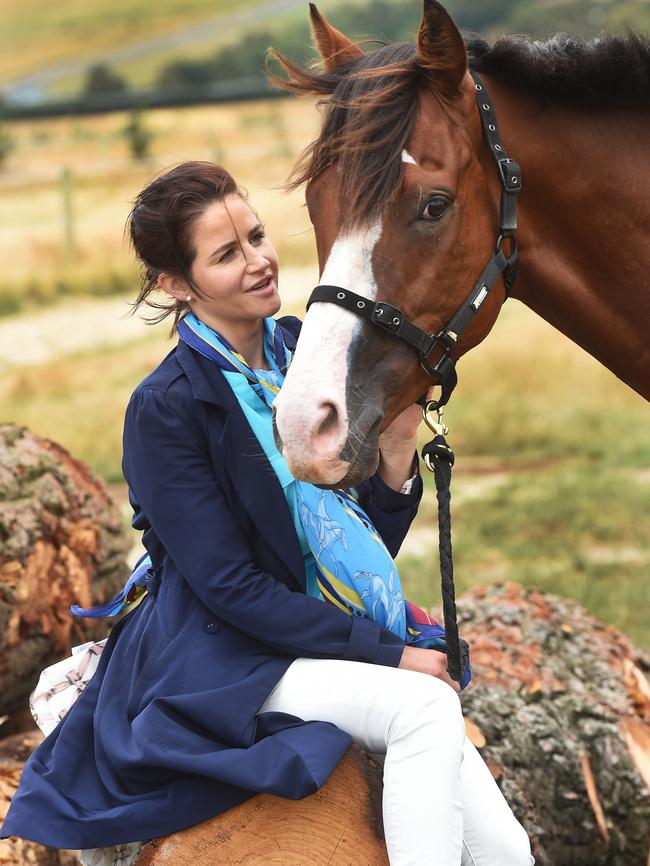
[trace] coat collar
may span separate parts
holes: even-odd
[[[226,380],[212,361],[194,350],[183,341],[179,339],[176,349],[175,357],[188,379],[194,398],[198,400],[215,404],[228,411],[239,404]],[[297,342],[297,335],[280,321],[286,345],[289,349],[294,350]]]
[[[278,479],[227,381],[216,364],[179,340],[176,350],[176,359],[186,375],[195,399],[221,407],[228,414],[218,440],[224,465],[232,480],[240,500],[257,529],[284,562],[304,592],[305,586],[304,560],[289,507]],[[296,339],[293,334],[283,329],[288,347],[294,348]]]
[[[178,340],[175,358],[183,370],[189,382],[193,397],[197,400],[214,404],[228,411],[238,404],[236,397],[216,364],[193,349],[182,340]]]

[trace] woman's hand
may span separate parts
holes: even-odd
[[[420,404],[414,403],[403,410],[379,436],[379,449],[388,453],[412,452],[416,445],[418,428],[423,419],[423,409]],[[426,399],[430,401],[433,397],[436,385],[428,388]]]
[[[417,431],[422,418],[422,407],[417,404],[412,404],[395,418],[379,437],[379,446],[380,456],[379,471],[386,484],[396,491],[400,491],[405,481],[412,476],[414,471],[413,460],[417,445]]]
[[[460,685],[450,677],[447,668],[447,657],[445,653],[437,650],[409,646],[405,646],[400,662],[399,668],[417,671],[437,677],[448,683],[456,692],[460,692]]]
[[[394,452],[413,451],[417,437],[417,431],[422,419],[422,408],[419,404],[414,403],[397,416],[379,437],[379,449]]]

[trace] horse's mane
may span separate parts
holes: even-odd
[[[328,71],[316,68],[301,69],[273,50],[270,55],[278,60],[289,76],[285,79],[268,72],[271,81],[282,88],[299,93],[308,93],[327,97],[319,105],[325,110],[320,136],[306,148],[293,171],[288,186],[293,189],[315,177],[337,159],[343,206],[341,218],[346,225],[360,224],[371,218],[396,192],[401,171],[401,155],[412,130],[417,110],[417,95],[425,77],[415,61],[415,46],[411,43],[391,43]]]
[[[337,159],[341,187],[342,221],[347,227],[366,222],[396,196],[402,167],[402,152],[410,136],[416,116],[417,95],[425,80],[425,73],[417,63],[414,43],[391,43],[331,69],[300,68],[272,49],[270,53],[287,72],[287,79],[268,71],[269,80],[283,89],[325,97],[320,104],[324,111],[321,135],[305,149],[293,172],[288,185],[293,189],[314,178]],[[624,105],[647,105],[650,83],[650,41],[637,34],[603,36],[587,42],[561,33],[544,42],[530,41],[524,37],[504,36],[491,45],[473,34],[465,37],[470,67],[528,92],[545,101],[558,101],[578,106],[603,108]]]
[[[545,41],[531,41],[523,36],[503,36],[491,46],[479,37],[465,37],[471,68],[507,82],[540,98],[577,106],[599,108],[618,106],[650,106],[650,41],[641,35],[630,32],[627,36],[605,35],[588,41],[566,34],[558,34]]]

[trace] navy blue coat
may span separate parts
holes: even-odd
[[[227,382],[214,364],[181,342],[133,392],[125,417],[123,468],[134,510],[133,525],[140,530],[156,571],[144,601],[113,626],[94,677],[60,724],[30,756],[0,833],[1,838],[14,835],[58,848],[80,849],[159,837],[201,822],[261,791],[296,799],[310,795],[324,783],[351,742],[349,735],[327,721],[306,722],[285,713],[255,714],[295,657],[351,659],[385,665],[398,666],[404,643],[370,619],[351,618],[337,608],[305,594],[305,574],[299,542],[282,489]],[[411,494],[396,493],[376,475],[358,487],[360,500],[394,556],[417,510],[423,485],[419,476]],[[301,323],[287,316],[282,322],[288,344],[293,347]]]

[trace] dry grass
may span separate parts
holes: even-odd
[[[317,132],[318,116],[310,102],[280,100],[239,105],[173,109],[148,112],[144,122],[155,133],[150,161],[138,164],[130,160],[122,132],[127,116],[118,114],[87,118],[33,121],[11,124],[17,145],[0,180],[0,220],[4,226],[0,241],[3,271],[0,281],[0,308],[3,294],[14,297],[29,294],[29,287],[38,284],[42,297],[55,296],[57,284],[71,286],[71,293],[93,292],[93,284],[101,284],[107,273],[124,274],[132,273],[132,256],[123,241],[124,224],[134,197],[153,176],[171,166],[188,159],[211,159],[224,163],[235,176],[245,182],[251,198],[278,244],[281,257],[287,264],[309,263],[314,255],[311,229],[300,193],[286,195],[280,187],[301,147]],[[71,267],[66,262],[63,234],[61,172],[66,165],[74,172],[73,201],[76,256]]]
[[[511,300],[504,307],[494,328],[486,340],[461,360],[458,366],[460,384],[448,410],[448,423],[453,426],[455,444],[459,451],[471,455],[491,454],[518,463],[534,460],[574,457],[641,466],[650,464],[650,439],[647,434],[650,415],[648,404],[588,354],[518,302]]]

